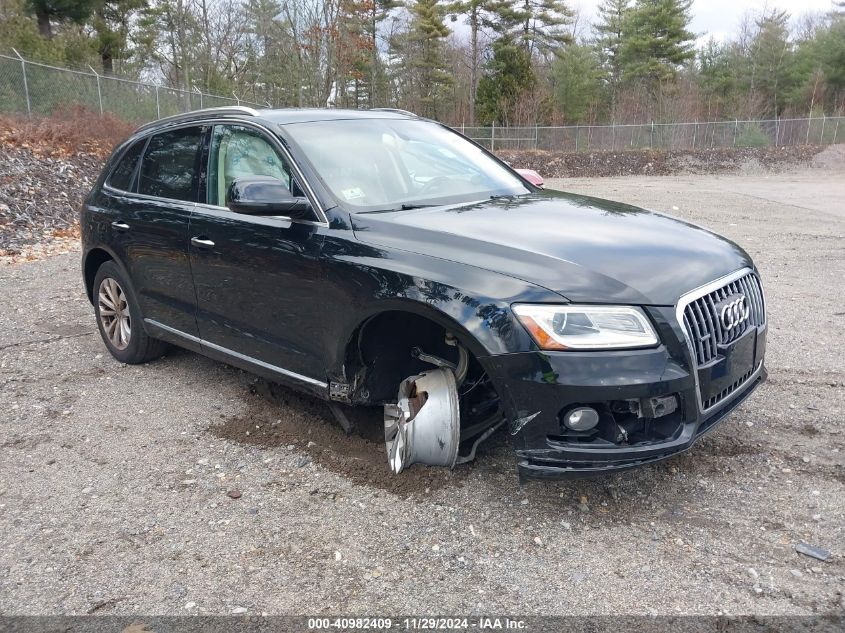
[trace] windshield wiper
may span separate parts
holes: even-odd
[[[403,203],[400,207],[401,210],[409,210],[425,208],[433,207],[438,206],[443,206],[441,205],[427,204],[423,204]]]
[[[444,205],[426,204],[403,203],[398,207],[374,210],[362,211],[356,212],[360,214],[366,214],[387,213],[399,211],[419,209],[440,206]]]

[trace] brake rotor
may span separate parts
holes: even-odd
[[[415,462],[429,465],[454,467],[457,458],[460,436],[460,417],[458,391],[454,373],[449,368],[436,368],[405,379],[400,383],[397,403],[384,405],[385,442],[390,469],[397,474]]]

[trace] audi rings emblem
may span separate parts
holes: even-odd
[[[722,304],[719,316],[722,325],[725,330],[730,330],[742,324],[748,319],[750,312],[749,304],[745,295],[737,295],[735,299],[731,298],[728,303]]]

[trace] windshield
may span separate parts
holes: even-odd
[[[341,202],[353,212],[391,210],[474,201],[492,197],[522,195],[530,192],[520,179],[479,148],[461,136],[432,122],[407,119],[367,119],[363,120],[342,120],[287,124],[285,129],[310,161],[326,185]]]

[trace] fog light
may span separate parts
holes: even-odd
[[[567,428],[576,431],[587,431],[592,429],[599,423],[599,415],[597,411],[589,407],[578,407],[567,413],[564,417],[564,423]]]

